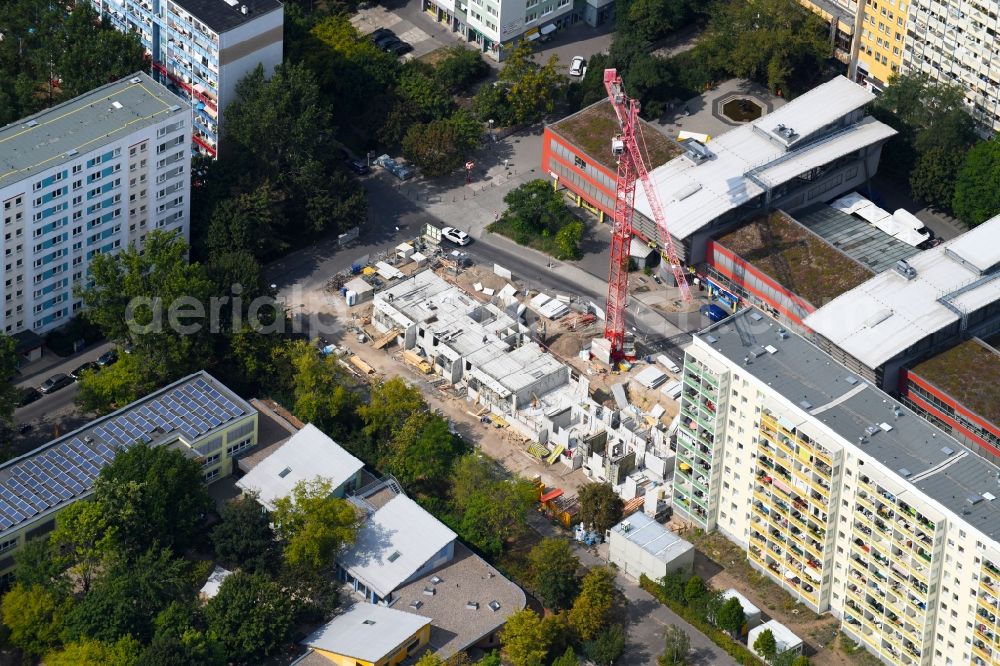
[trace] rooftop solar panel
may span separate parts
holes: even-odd
[[[49,508],[50,504],[30,491],[17,479],[8,479],[9,486],[21,497],[27,502],[40,510],[44,510]]]

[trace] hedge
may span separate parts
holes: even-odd
[[[668,598],[663,592],[661,586],[644,575],[640,576],[640,586],[649,593],[661,603],[669,608],[706,636],[727,653],[735,659],[737,663],[746,666],[767,666],[752,651],[740,643],[734,640],[725,632],[714,626],[692,608]]]

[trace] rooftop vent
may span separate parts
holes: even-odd
[[[760,313],[756,312],[751,312],[748,316],[753,320],[758,322],[762,320],[764,318],[763,317]]]
[[[778,331],[778,335],[780,339],[786,339],[789,337],[788,333],[784,328],[780,328]]]
[[[969,504],[973,505],[977,505],[983,501],[983,496],[976,494],[970,494],[966,499]]]
[[[409,605],[410,608],[416,610],[420,608],[423,604],[423,602],[419,600],[413,600]]]
[[[389,562],[395,562],[401,555],[401,554],[398,550],[396,551],[395,551],[391,554],[387,558]]]
[[[870,436],[875,434],[878,430],[878,427],[874,426],[875,425],[870,425],[865,429],[866,434]]]
[[[706,341],[712,344],[716,343],[718,340],[715,336],[711,335],[706,335],[705,338]]]
[[[917,272],[906,260],[900,259],[895,263],[894,269],[908,280],[912,280],[916,278]]]
[[[996,496],[991,493],[987,492],[983,492],[985,493],[982,493],[982,497],[991,502],[996,499]]]
[[[289,474],[290,474],[291,470],[289,467],[285,467],[283,470],[278,473],[279,478],[284,478]]]
[[[425,586],[422,591],[423,595],[428,596],[434,596],[436,592],[435,587]]]
[[[684,150],[684,157],[692,163],[696,165],[703,163],[713,158],[714,154],[702,143],[694,139],[689,138],[679,142]]]
[[[76,149],[72,149],[68,151],[67,152],[65,156],[70,157],[74,156],[78,154],[78,150]]]
[[[890,309],[882,309],[875,313],[864,322],[864,326],[867,328],[873,328],[890,317],[894,312]]]
[[[491,600],[488,605],[490,609],[494,612],[500,611],[501,605],[498,601],[494,600]]]
[[[172,112],[175,112],[180,110],[182,106],[178,105],[173,105],[168,109]]]
[[[848,375],[845,379],[847,383],[851,385],[855,385],[857,384],[859,380],[855,377],[851,375]]]
[[[898,471],[900,475],[906,478],[910,477],[912,475],[911,471],[906,468],[900,468]]]
[[[879,424],[879,428],[885,432],[890,432],[893,428],[891,425],[885,422],[883,422]]]
[[[377,621],[370,619],[366,619],[364,620],[363,620],[362,624],[367,625],[375,625]]]
[[[436,575],[430,579],[431,583],[435,584],[436,585],[440,584],[444,581],[438,576]]]
[[[805,409],[808,410],[812,409],[813,407],[812,403],[807,400],[803,400],[799,402],[799,405]]]
[[[775,130],[775,134],[789,141],[797,136],[798,136],[794,129],[783,124],[778,124]]]
[[[249,13],[249,9],[247,5],[241,5],[241,6],[240,10],[243,15],[248,15]]]
[[[137,84],[141,83],[141,78],[139,77],[134,77],[130,79],[130,83]]]
[[[951,456],[954,452],[955,451],[951,448],[946,446],[941,448],[941,452],[945,454],[947,456]]]
[[[772,345],[767,345],[763,348],[770,354],[774,354],[777,353],[778,349]]]
[[[118,101],[116,100],[111,102],[111,104],[114,109],[122,109],[123,105]]]
[[[472,610],[478,610],[479,606],[479,603],[475,601],[467,601],[466,606],[467,609]]]

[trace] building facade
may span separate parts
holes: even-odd
[[[840,628],[887,664],[1000,664],[1000,648],[996,642],[1000,516],[992,504],[1000,493],[1000,469],[922,419],[797,335],[791,334],[753,308],[696,335],[685,360],[682,412],[675,471],[674,506],[676,514],[706,529],[717,529],[745,549],[750,563],[814,612],[830,612],[841,620]]]
[[[3,231],[4,279],[0,291],[3,296],[0,325],[7,335],[26,330],[41,333],[63,324],[83,305],[73,294],[74,285],[87,283],[90,260],[98,254],[112,253],[132,244],[141,248],[148,233],[155,229],[175,232],[187,240],[189,236],[191,107],[143,73],[102,87],[0,129],[0,200],[3,206]]]
[[[66,506],[89,497],[100,470],[111,462],[116,454],[139,442],[178,449],[201,464],[206,483],[213,482],[232,474],[234,459],[257,443],[258,413],[253,407],[205,372],[199,372],[180,380],[129,405],[49,442],[31,452],[0,465],[0,580],[8,580],[15,566],[14,557],[26,541],[48,533],[54,528],[56,517]]]
[[[570,25],[577,17],[573,10],[573,0],[422,0],[424,10],[477,46],[484,53],[495,60],[502,61],[510,50],[523,40],[533,41],[547,37],[560,28]]]
[[[905,46],[907,42],[907,15],[909,6],[905,0],[866,0],[861,7],[859,35],[856,54],[856,81],[875,91],[880,91],[885,88],[890,77],[901,71]]]
[[[121,31],[137,33],[152,59],[153,75],[178,96],[189,101],[194,110],[194,129],[192,136],[197,151],[212,157],[217,157],[222,113],[235,96],[235,87],[239,80],[260,64],[267,75],[283,60],[283,5],[277,0],[90,0],[96,9]]]

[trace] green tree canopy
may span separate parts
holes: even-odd
[[[111,643],[85,638],[68,643],[63,649],[45,654],[44,663],[48,666],[135,666],[144,665],[148,663],[140,659],[141,645],[139,641],[129,636],[125,636]]]
[[[13,423],[13,413],[19,403],[21,393],[13,383],[13,379],[16,375],[18,362],[15,342],[11,337],[0,334],[0,420],[9,425]]]
[[[773,661],[777,654],[777,644],[771,629],[767,629],[757,635],[752,647],[755,652],[769,662]]]
[[[528,554],[533,588],[548,608],[557,611],[569,608],[576,596],[579,587],[578,572],[580,565],[579,559],[574,555],[568,540],[559,538],[547,538],[538,543]]]
[[[735,637],[739,635],[746,620],[744,611],[739,599],[732,597],[723,603],[715,617],[715,624],[720,628],[728,632],[731,636]]]
[[[467,134],[463,133],[463,125],[450,118],[443,118],[430,121],[425,124],[417,123],[410,126],[402,140],[403,154],[428,177],[434,178],[449,174],[460,168],[465,162],[467,157],[479,144],[478,139],[470,142]]]
[[[565,79],[559,68],[557,56],[553,55],[543,66],[535,62],[530,42],[522,41],[508,55],[496,85],[483,85],[476,94],[473,107],[482,122],[493,119],[502,126],[540,121],[544,115],[553,111],[565,92]]]
[[[970,149],[958,172],[952,203],[956,215],[970,227],[978,225],[1000,213],[1000,188],[996,187],[1000,180],[1000,143],[995,139],[977,144]]]
[[[619,593],[615,586],[613,573],[607,567],[597,567],[590,570],[583,579],[580,592],[569,612],[568,619],[570,626],[583,641],[592,640],[600,631],[610,624],[612,616],[618,604]]]
[[[119,350],[119,360],[115,364],[102,368],[100,372],[85,372],[82,378],[78,380],[79,391],[74,402],[86,413],[104,414],[117,410],[135,401],[154,390],[159,382],[153,377],[140,354],[125,354]]]
[[[207,605],[205,611],[209,629],[219,638],[225,647],[228,659],[239,662],[252,662],[273,653],[287,637],[294,614],[293,602],[277,584],[260,574],[237,572],[225,578],[217,594]]]
[[[276,570],[280,560],[280,549],[268,517],[253,496],[242,496],[226,503],[221,512],[221,522],[212,530],[211,537],[217,555],[225,564],[250,572],[268,572]]]
[[[66,507],[57,515],[55,528],[49,538],[51,546],[58,555],[61,568],[66,568],[71,575],[80,581],[84,594],[88,591],[97,571],[103,564],[107,564],[116,551],[115,530],[108,522],[101,504],[89,501],[78,501]]]
[[[618,524],[623,519],[624,502],[608,483],[589,483],[580,488],[578,493],[579,511],[579,516],[584,525],[601,534]]]
[[[544,666],[552,636],[546,631],[541,618],[533,610],[526,609],[516,613],[509,617],[500,635],[501,642],[504,654],[513,666]]]
[[[142,553],[156,544],[181,553],[193,542],[212,503],[205,489],[200,464],[177,450],[142,443],[118,453],[113,461],[102,470],[95,484],[94,499],[102,508],[108,525],[120,550],[127,553]]]
[[[75,97],[107,83],[124,78],[138,71],[148,70],[149,64],[144,48],[135,35],[118,31],[108,22],[100,18],[92,6],[82,2],[73,9],[63,23],[65,38],[63,50],[56,64],[62,79],[60,86],[67,97]]]
[[[465,446],[462,439],[452,433],[447,418],[424,411],[417,411],[410,416],[392,438],[390,451],[382,459],[381,466],[392,474],[406,487],[431,488],[442,486],[447,479],[455,460],[464,452]]]
[[[449,93],[455,94],[465,90],[470,86],[488,75],[490,68],[481,55],[477,50],[463,46],[454,46],[446,49],[444,57],[440,59],[434,67],[434,76]]]
[[[294,413],[303,421],[311,423],[335,437],[342,437],[354,428],[353,415],[359,403],[358,397],[354,390],[354,383],[332,354],[322,358],[315,346],[301,340],[290,343],[284,350],[293,372]]]
[[[71,609],[73,604],[72,598],[57,591],[38,585],[28,587],[20,583],[16,583],[4,596],[0,605],[0,616],[10,632],[9,641],[29,655],[40,656],[60,645],[60,633],[64,619]]]
[[[603,628],[592,640],[585,642],[585,651],[588,657],[598,666],[611,666],[621,655],[624,651],[625,643],[625,631],[623,625],[615,623]]]
[[[65,620],[62,635],[67,640],[76,640],[86,636],[110,643],[124,636],[132,636],[142,641],[149,641],[154,635],[154,621],[160,611],[171,603],[192,595],[194,590],[188,561],[175,557],[169,549],[151,549],[134,558],[116,561],[70,611]]]
[[[552,662],[551,666],[579,666],[579,660],[572,647],[567,647],[566,651],[558,657]]]
[[[289,496],[275,500],[275,508],[271,515],[278,536],[284,543],[284,555],[286,562],[293,566],[307,566],[317,570],[325,570],[332,565],[337,552],[342,546],[353,542],[357,531],[358,517],[352,505],[346,501],[333,496],[334,488],[329,480],[317,478],[311,481],[300,481]]]

